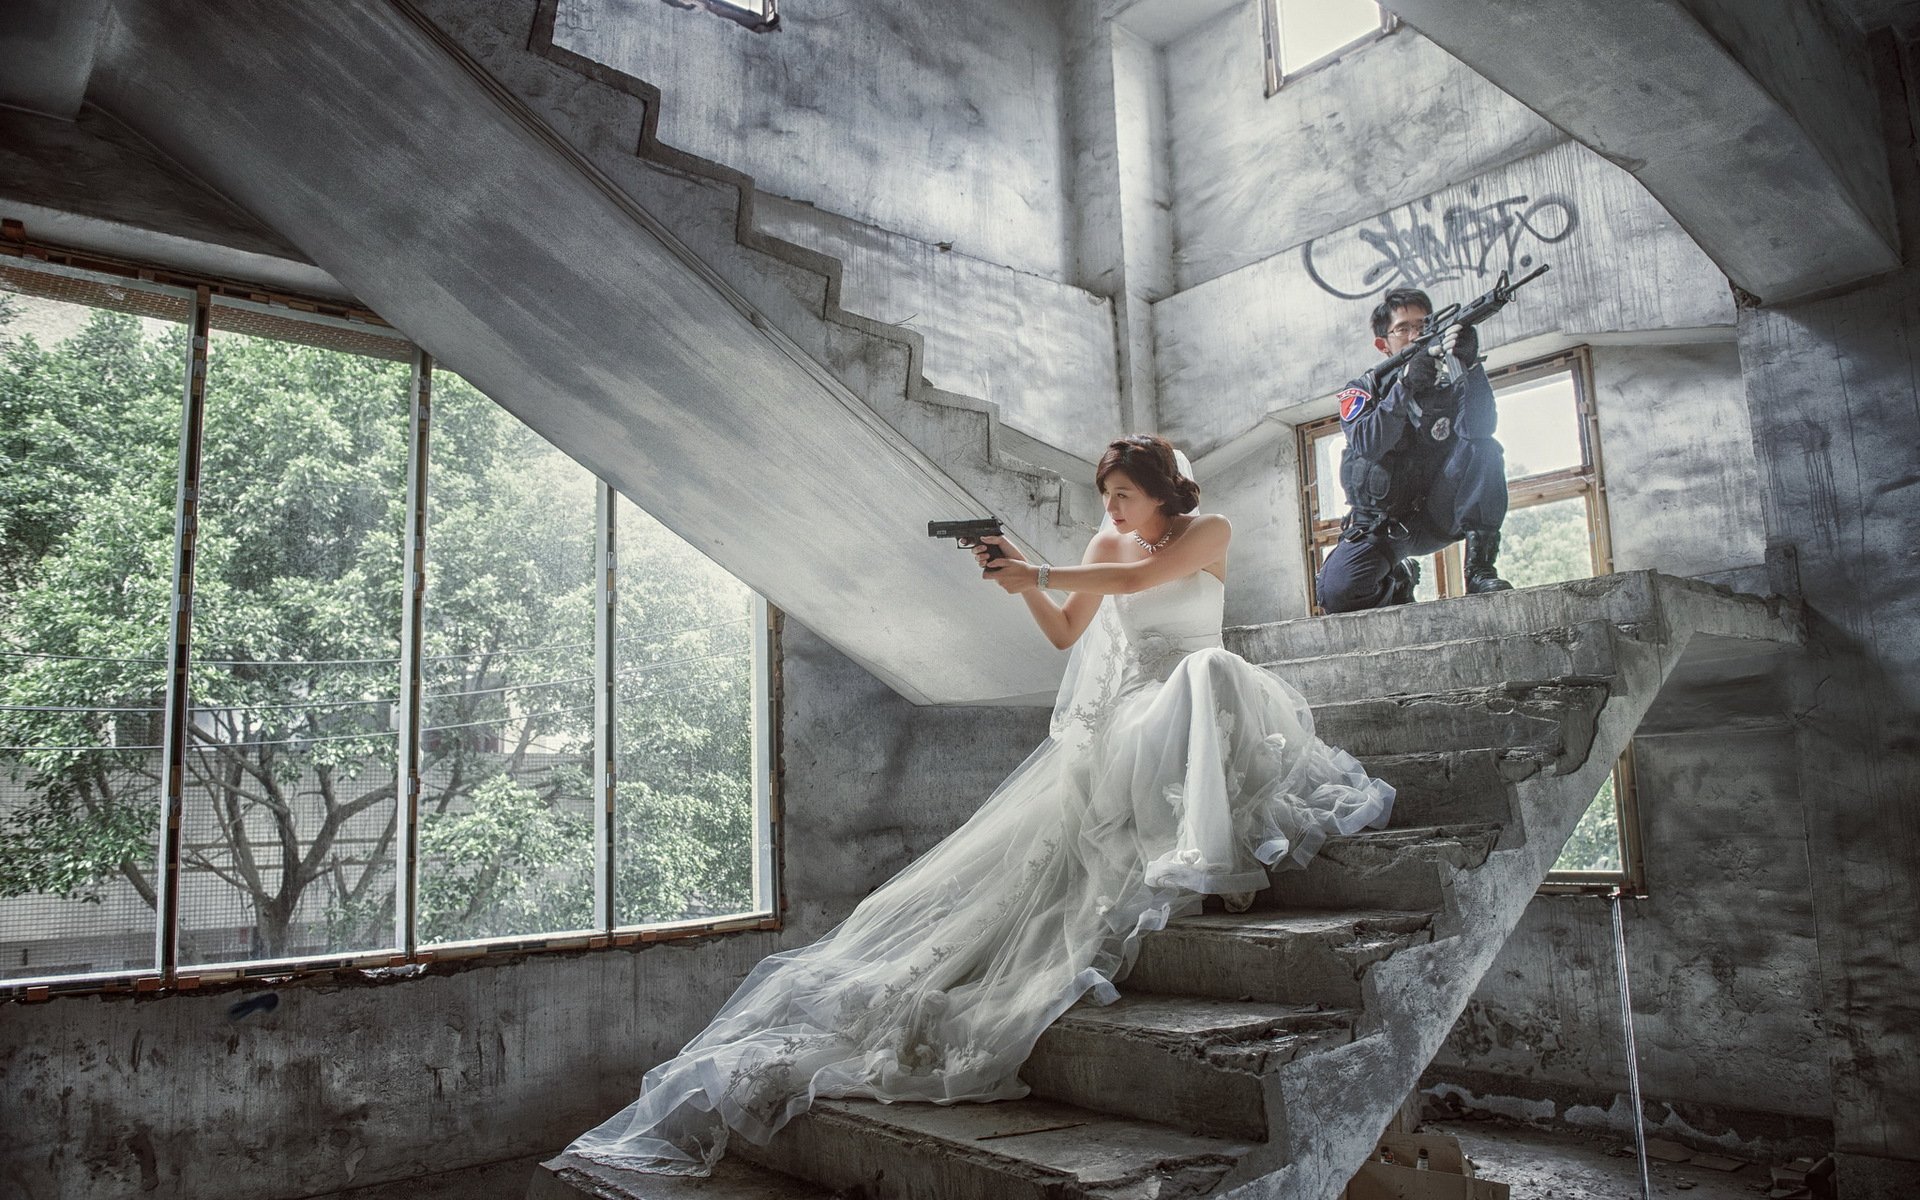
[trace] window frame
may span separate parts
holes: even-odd
[[[759,0],[749,3],[738,0],[693,0],[712,14],[742,26],[751,32],[760,33],[774,32],[781,28],[778,0]]]
[[[1265,97],[1270,98],[1277,94],[1287,83],[1331,66],[1356,49],[1369,45],[1386,37],[1399,29],[1402,23],[1399,17],[1381,4],[1375,3],[1380,18],[1378,27],[1288,72],[1283,69],[1281,50],[1281,24],[1278,11],[1279,0],[1259,0],[1265,85]]]
[[[1593,395],[1591,351],[1584,345],[1489,372],[1494,391],[1527,384],[1565,372],[1572,380],[1582,455],[1582,465],[1508,480],[1510,509],[1533,507],[1579,497],[1586,501],[1591,561],[1595,577],[1613,572],[1604,462]],[[1617,827],[1621,845],[1621,871],[1549,871],[1539,890],[1541,894],[1606,894],[1618,889],[1635,896],[1647,895],[1632,742],[1628,743],[1613,771]],[[1336,414],[1296,426],[1307,595],[1311,615],[1323,615],[1315,593],[1321,550],[1338,541],[1339,520],[1320,515],[1317,443],[1340,428]],[[1455,542],[1423,560],[1435,580],[1439,599],[1465,596],[1462,544]]]
[[[401,790],[395,856],[395,943],[386,950],[183,965],[178,960],[182,788],[157,786],[153,811],[160,863],[152,918],[157,957],[151,968],[0,979],[0,1003],[45,1001],[59,995],[182,992],[343,975],[365,982],[392,981],[455,965],[484,965],[531,953],[590,950],[753,930],[780,930],[785,908],[779,762],[782,681],[779,657],[783,613],[754,592],[750,777],[753,790],[752,911],[712,918],[624,925],[615,922],[612,820],[617,793],[610,767],[614,754],[612,697],[596,715],[594,928],[419,945],[417,919],[419,791]],[[397,780],[417,782],[423,664],[420,634],[429,530],[426,523],[433,359],[371,311],[350,302],[274,290],[26,240],[22,224],[9,220],[0,239],[0,264],[106,290],[121,279],[190,292],[188,354],[181,373],[187,396],[175,464],[182,474],[175,501],[175,634],[169,637],[168,661],[178,667],[193,599],[192,558],[197,531],[198,449],[204,423],[205,350],[216,307],[251,311],[263,321],[312,325],[316,343],[392,341],[390,358],[413,363],[403,560],[400,730],[394,763]],[[611,485],[596,479],[596,672],[610,671],[619,582],[613,548],[615,502]],[[170,690],[163,713],[163,773],[183,745],[190,708]]]

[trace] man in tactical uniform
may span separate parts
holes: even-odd
[[[1321,569],[1317,583],[1320,605],[1330,614],[1411,602],[1420,575],[1417,559],[1464,537],[1466,586],[1470,594],[1503,590],[1511,587],[1494,569],[1508,500],[1502,447],[1494,439],[1496,412],[1492,388],[1479,359],[1476,329],[1454,325],[1435,344],[1383,378],[1377,368],[1353,379],[1339,395],[1340,418],[1348,442],[1339,467],[1350,510],[1343,521],[1341,537]],[[1390,290],[1371,315],[1375,346],[1385,357],[1398,353],[1418,337],[1433,305],[1424,291],[1409,288]]]

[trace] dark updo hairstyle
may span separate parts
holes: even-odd
[[[1162,512],[1169,517],[1190,512],[1198,505],[1200,490],[1196,482],[1180,473],[1173,446],[1166,439],[1150,434],[1132,434],[1110,443],[1096,468],[1096,489],[1103,491],[1107,478],[1116,471],[1122,472],[1151,497],[1158,501]]]

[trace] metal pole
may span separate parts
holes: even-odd
[[[196,289],[190,323],[189,354],[178,457],[175,551],[163,732],[163,821],[160,839],[156,888],[156,967],[163,981],[171,982],[177,976],[179,904],[185,764],[191,732],[191,698],[190,677],[193,586],[196,552],[211,294],[207,285]]]
[[[400,698],[396,801],[395,944],[401,955],[411,958],[417,950],[418,835],[422,784],[420,773],[423,690],[423,645],[433,359],[416,347],[413,358],[406,492],[407,520],[403,542],[404,615],[401,629]]]
[[[1612,916],[1622,1027],[1629,1081],[1632,1118],[1639,1169],[1642,1200],[1652,1200],[1652,1196],[1646,1138],[1642,1116],[1642,1104],[1630,991],[1630,986],[1622,907],[1623,889],[1615,888],[1609,894]]]

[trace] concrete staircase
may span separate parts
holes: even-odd
[[[983,604],[971,558],[923,536],[927,519],[995,515],[1043,558],[1076,557],[1098,514],[1079,459],[1054,456],[1073,483],[1032,462],[1046,446],[1002,426],[990,405],[926,386],[919,335],[844,311],[838,262],[759,231],[751,182],[643,137],[659,107],[640,84],[576,70],[528,46],[541,7],[534,0],[262,6],[235,0],[145,0],[115,5],[101,23],[87,101],[270,230],[428,352],[720,564],[916,703],[1018,702],[1053,691],[1063,665],[1018,606]],[[1005,646],[1003,658],[952,655],[954,644]],[[1073,294],[1076,312],[1101,311],[1088,293]]]
[[[1145,939],[1118,1004],[1070,1009],[1042,1038],[1022,1073],[1034,1095],[1020,1103],[948,1107],[823,1101],[761,1148],[741,1144],[712,1181],[645,1177],[558,1158],[544,1165],[529,1194],[538,1197],[806,1197],[1150,1200],[1205,1195],[1319,1200],[1336,1195],[1409,1093],[1634,731],[1670,684],[1756,671],[1802,635],[1795,614],[1780,604],[1646,572],[1541,588],[1231,631],[1231,647],[1288,678],[1312,699],[1324,738],[1350,749],[1401,790],[1392,827],[1330,842],[1307,870],[1278,872],[1251,912],[1189,917]]]
[[[1055,561],[1075,561],[1101,515],[1091,484],[1092,460],[1007,426],[993,401],[936,387],[927,378],[925,339],[919,331],[843,307],[843,262],[770,232],[757,215],[762,200],[750,175],[665,144],[656,136],[664,101],[657,87],[560,47],[554,40],[556,0],[395,0],[396,5],[503,103],[562,144],[581,166],[619,188],[753,308],[756,316],[799,347],[1013,529],[1022,540]]]

